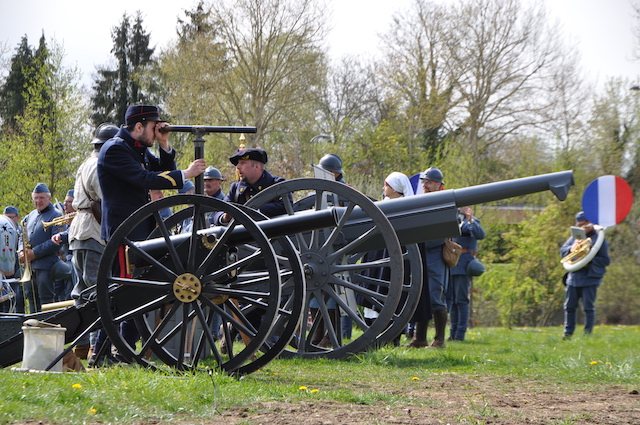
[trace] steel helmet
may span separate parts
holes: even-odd
[[[478,276],[482,275],[485,271],[485,268],[483,264],[476,258],[472,259],[467,266],[467,267],[466,271],[468,275],[473,276]]]
[[[319,162],[319,166],[325,170],[335,172],[340,174],[344,174],[344,171],[342,169],[342,160],[338,155],[334,154],[327,154],[321,158]]]
[[[206,180],[213,180],[211,179],[224,181],[225,180],[222,175],[220,171],[212,166],[210,166],[205,169],[205,171],[202,177]]]
[[[93,144],[102,144],[116,135],[119,129],[116,125],[109,123],[104,123],[97,127],[94,134],[95,138],[89,143]]]
[[[444,185],[444,181],[443,174],[438,168],[434,166],[427,169],[423,172],[420,175],[420,179],[424,179],[434,181],[440,183]]]

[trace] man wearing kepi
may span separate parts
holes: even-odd
[[[181,189],[186,179],[195,177],[205,171],[206,164],[203,158],[192,162],[186,170],[176,170],[175,153],[168,141],[169,133],[159,131],[169,124],[159,118],[158,107],[150,105],[133,105],[128,108],[125,115],[125,125],[121,127],[115,136],[107,141],[100,151],[97,168],[100,187],[102,191],[102,217],[100,237],[107,242],[121,223],[139,208],[150,202],[150,189]],[[129,233],[128,238],[133,241],[146,239],[156,226],[154,217],[150,216]],[[132,347],[139,336],[133,321],[124,321],[121,325],[122,336]],[[106,340],[106,334],[100,330],[95,350],[98,354]],[[151,153],[148,148],[152,147],[157,139],[158,144],[159,158]],[[96,364],[97,358],[92,358],[89,363],[91,367]],[[121,267],[120,274],[126,273]]]
[[[606,271],[606,267],[610,264],[610,258],[608,252],[608,243],[605,239],[595,256],[581,269],[568,273],[566,277],[565,299],[564,308],[565,313],[564,330],[564,338],[569,339],[573,335],[576,325],[576,312],[580,298],[582,300],[585,316],[585,324],[584,331],[586,335],[591,334],[595,323],[595,304],[598,288]],[[589,221],[584,212],[581,211],[575,215],[576,226],[584,229],[587,238],[591,239],[593,247],[598,236],[593,224]],[[571,252],[571,248],[580,241],[572,236],[565,242],[560,251],[561,256],[565,257]]]
[[[182,189],[185,180],[201,174],[207,168],[204,159],[198,159],[192,162],[186,170],[176,170],[175,153],[168,141],[169,133],[159,131],[169,124],[160,119],[157,106],[148,105],[135,105],[128,108],[125,115],[125,124],[118,132],[115,137],[107,141],[101,150],[98,160],[98,177],[103,194],[102,211],[101,236],[106,242],[119,225],[136,210],[150,201],[149,189]],[[129,234],[130,240],[144,240],[155,227],[154,217],[150,217]],[[159,157],[154,156],[148,148],[152,147],[157,139],[158,144]]]
[[[241,149],[228,159],[235,167],[241,180],[232,184],[229,191],[225,197],[225,201],[241,204],[245,204],[250,198],[266,188],[274,184],[285,180],[284,178],[271,175],[264,167],[268,160],[267,154],[263,149],[257,148],[251,148],[247,149]],[[259,211],[269,217],[281,215],[286,213],[282,199],[278,199],[260,206]],[[225,213],[217,213],[214,217],[214,223],[217,225],[229,223],[231,217]]]
[[[463,341],[468,327],[470,297],[471,277],[468,272],[468,267],[471,262],[475,260],[478,248],[478,240],[485,238],[485,233],[481,225],[480,220],[473,216],[473,211],[471,207],[468,206],[458,209],[458,219],[461,235],[453,240],[462,246],[462,253],[456,266],[451,268],[451,275],[450,292],[452,296],[450,308],[450,320],[451,324],[450,333],[450,340]]]
[[[418,304],[412,320],[415,324],[414,334],[412,340],[407,346],[417,348],[425,347],[445,348],[445,330],[448,317],[446,301],[446,293],[448,270],[443,258],[443,253],[444,238],[425,242],[421,247],[425,269],[423,280],[423,287]],[[419,175],[424,193],[436,192],[444,189],[444,180],[443,173],[436,167],[430,167]],[[427,329],[429,321],[433,316],[436,332],[432,345],[428,345],[427,338]]]
[[[60,247],[51,240],[53,235],[59,233],[59,226],[53,225],[45,229],[42,222],[51,222],[56,218],[61,216],[60,212],[55,209],[51,201],[52,197],[48,186],[44,183],[38,183],[31,194],[35,209],[25,217],[28,241],[21,240],[19,258],[22,264],[26,256],[31,265],[33,288],[27,283],[25,287],[25,294],[29,300],[31,314],[41,310],[41,305],[55,302],[54,283],[50,276],[50,270],[59,259],[57,252]],[[27,243],[30,248],[23,249]]]

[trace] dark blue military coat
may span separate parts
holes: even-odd
[[[103,194],[102,203],[102,209],[101,238],[108,240],[119,225],[136,210],[150,201],[149,189],[180,189],[183,185],[183,175],[181,170],[176,170],[174,149],[169,154],[160,148],[160,158],[152,154],[145,146],[134,140],[128,130],[122,127],[114,138],[107,141],[100,151],[97,169],[100,185]],[[144,240],[155,227],[155,221],[151,218],[134,229],[129,238],[133,240]]]
[[[284,178],[271,175],[268,171],[264,170],[260,179],[253,184],[249,184],[243,181],[233,182],[227,194],[224,199],[225,201],[240,204],[245,204],[250,198],[266,188],[272,185],[285,180]],[[281,197],[276,200],[265,204],[259,208],[259,211],[270,218],[280,215],[287,214]],[[220,218],[223,213],[215,213],[212,222],[217,225],[220,225]]]

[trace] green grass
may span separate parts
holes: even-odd
[[[594,390],[617,385],[633,389],[640,379],[640,357],[636,344],[640,337],[640,326],[597,327],[591,337],[576,336],[571,340],[563,341],[561,328],[530,328],[509,330],[500,328],[476,328],[468,332],[466,342],[450,342],[444,350],[415,349],[387,347],[341,360],[275,360],[262,370],[239,379],[218,372],[187,374],[165,374],[142,369],[134,366],[116,367],[81,373],[50,374],[46,373],[22,373],[6,369],[0,370],[0,425],[30,420],[59,424],[108,423],[129,424],[146,420],[171,421],[213,417],[230,408],[244,407],[249,415],[261,402],[319,400],[369,405],[426,402],[411,399],[406,390],[419,383],[423,385],[433,377],[448,375],[518,379],[535,386],[543,383],[575,392],[587,387]],[[480,413],[492,408],[480,402],[473,407]]]

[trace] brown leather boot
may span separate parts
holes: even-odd
[[[89,358],[90,345],[88,344],[82,344],[84,345],[79,345],[75,346],[73,351],[77,358],[81,359],[85,359],[85,360]]]

